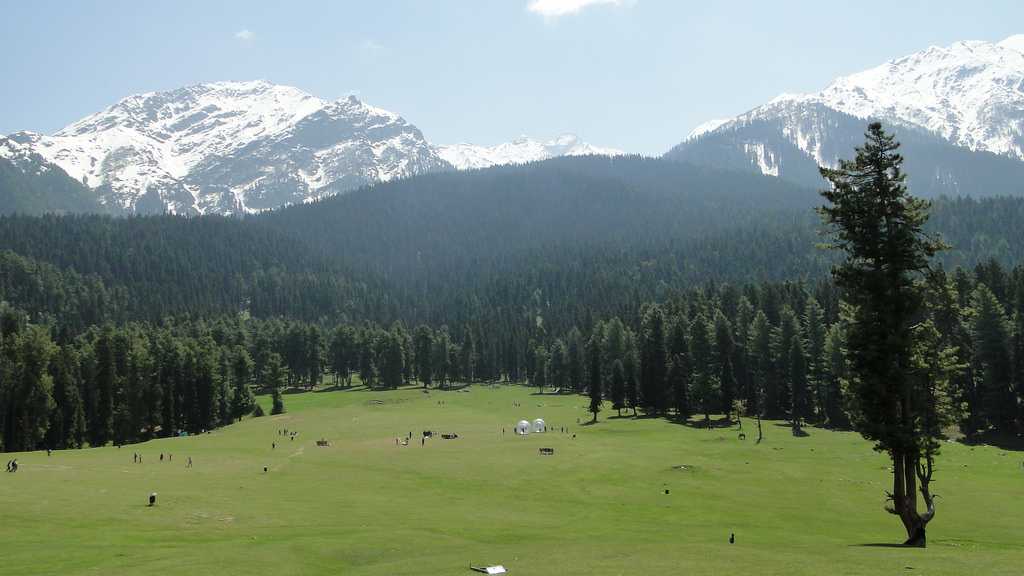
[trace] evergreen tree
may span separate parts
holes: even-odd
[[[4,367],[3,379],[8,390],[5,396],[5,428],[3,432],[3,448],[8,451],[28,451],[40,448],[46,434],[55,405],[52,395],[53,383],[48,370],[50,358],[56,349],[44,327],[30,325],[16,333],[5,336],[3,357]]]
[[[554,387],[559,392],[564,392],[567,386],[569,365],[566,347],[562,340],[558,339],[552,346],[549,353],[548,364],[548,379],[547,384]]]
[[[822,405],[825,423],[829,426],[835,428],[844,428],[850,425],[843,402],[843,385],[847,377],[846,359],[843,347],[844,336],[841,326],[837,323],[829,328],[826,334],[824,350],[825,361],[823,366]]]
[[[387,343],[381,371],[383,380],[383,384],[386,388],[395,389],[399,388],[402,384],[405,365],[401,338],[394,333],[390,333],[387,338]]]
[[[475,371],[477,356],[476,344],[473,332],[468,325],[465,327],[463,340],[460,350],[460,367],[463,381],[468,383],[474,381]]]
[[[286,386],[286,377],[281,357],[276,353],[271,353],[268,357],[264,373],[265,380],[262,384],[262,388],[270,390],[272,395],[272,406],[271,415],[281,414],[285,412],[282,393],[282,389]]]
[[[306,353],[305,364],[308,383],[308,387],[312,389],[319,385],[322,381],[324,361],[324,339],[322,331],[316,324],[308,326],[306,338]]]
[[[613,317],[606,323],[604,333],[604,340],[602,345],[604,366],[602,373],[611,374],[612,370],[612,364],[617,360],[624,363],[626,354],[626,328],[619,317]]]
[[[804,347],[807,360],[807,375],[808,387],[812,395],[808,404],[809,410],[805,417],[820,422],[824,422],[824,397],[823,382],[825,366],[825,348],[826,328],[824,317],[824,311],[816,299],[810,298],[805,306],[803,320]]]
[[[690,369],[684,355],[680,353],[675,355],[670,362],[668,373],[668,380],[673,396],[673,404],[678,418],[685,420],[690,416],[691,411],[689,403],[689,389]]]
[[[795,343],[801,339],[800,324],[797,316],[790,306],[784,305],[780,313],[780,323],[773,335],[773,352],[775,360],[774,373],[776,377],[775,385],[769,387],[769,394],[766,398],[767,405],[766,413],[769,418],[780,419],[787,417],[791,413],[793,398],[793,358],[792,351]]]
[[[338,325],[331,336],[329,356],[329,365],[335,377],[335,382],[343,381],[346,387],[351,386],[351,371],[358,366],[356,351],[356,339],[354,330],[350,326]]]
[[[542,345],[537,347],[535,354],[535,365],[533,373],[533,385],[538,388],[538,393],[543,394],[544,388],[548,385],[549,367],[549,361],[547,349]]]
[[[972,294],[972,306],[974,314],[971,330],[974,342],[974,373],[980,380],[976,386],[978,393],[976,408],[980,415],[979,422],[986,427],[990,426],[1002,431],[1010,431],[1016,416],[1017,401],[1012,389],[1013,369],[1011,354],[1012,328],[1003,308],[992,291],[985,284],[979,284]]]
[[[801,429],[803,421],[809,416],[810,408],[810,403],[808,381],[808,367],[807,356],[804,350],[803,344],[800,339],[793,339],[789,353],[791,393],[791,400],[790,421],[794,430]]]
[[[769,387],[773,385],[772,364],[772,330],[766,314],[762,311],[758,311],[755,315],[749,331],[748,356],[748,364],[750,368],[752,388],[748,400],[757,419],[759,435],[758,442],[764,438],[760,420],[766,416],[767,398],[775,396],[769,393]]]
[[[597,415],[601,408],[603,395],[602,394],[601,353],[599,344],[600,334],[590,340],[587,351],[589,368],[588,373],[588,377],[589,383],[588,390],[590,401],[589,410],[593,415],[593,422],[597,422]]]
[[[116,371],[113,343],[114,331],[111,326],[106,326],[101,331],[95,343],[95,384],[97,401],[93,418],[88,427],[90,432],[90,444],[97,447],[103,446],[113,438],[114,430],[114,402]]]
[[[442,387],[445,386],[450,377],[451,367],[451,359],[453,356],[451,353],[452,345],[448,331],[446,327],[442,327],[438,332],[434,343],[431,363],[434,370],[435,377]]]
[[[733,359],[735,350],[735,343],[731,324],[723,312],[720,310],[715,312],[714,321],[714,332],[715,344],[713,352],[714,363],[717,368],[720,386],[720,411],[730,417],[736,397],[737,382],[735,376]]]
[[[612,365],[610,384],[610,391],[612,404],[613,409],[617,410],[618,416],[621,416],[621,410],[627,407],[626,402],[626,378],[624,368],[621,360],[615,360]]]
[[[60,346],[50,365],[50,372],[54,387],[53,394],[56,406],[50,420],[50,430],[48,431],[47,446],[55,448],[79,448],[83,446],[86,431],[84,410],[80,389],[81,383],[79,368],[79,358],[73,345]]]
[[[434,356],[433,350],[435,345],[433,332],[427,325],[420,325],[415,329],[413,338],[414,342],[414,359],[416,367],[416,375],[423,385],[424,388],[429,388],[433,382],[434,366],[433,364]]]
[[[585,366],[588,364],[585,358],[586,352],[580,331],[574,326],[569,334],[567,341],[567,361],[568,367],[567,372],[569,385],[574,392],[581,392],[584,384]],[[597,358],[600,359],[600,351]]]
[[[644,315],[641,333],[640,354],[640,400],[644,410],[652,414],[659,414],[665,412],[667,402],[666,385],[667,357],[667,350],[664,323],[664,316],[659,306],[653,305],[648,307]]]
[[[691,397],[695,408],[705,415],[705,424],[710,427],[711,422],[710,413],[721,406],[719,379],[715,369],[712,326],[704,314],[700,312],[691,323],[690,332],[690,353],[693,364],[693,369]]]
[[[624,357],[622,361],[625,378],[625,394],[627,407],[633,411],[633,416],[636,417],[639,404],[638,375],[637,375],[640,362],[639,355],[636,345],[635,338],[630,330],[626,330]]]
[[[908,536],[906,544],[925,546],[925,527],[935,514],[934,501],[929,492],[934,452],[926,449],[933,431],[921,428],[922,415],[929,407],[920,403],[919,384],[908,374],[914,343],[912,327],[920,312],[922,288],[916,279],[929,269],[929,260],[943,245],[923,232],[930,204],[908,195],[897,143],[877,122],[869,125],[864,146],[857,148],[855,161],[841,160],[837,169],[820,169],[832,186],[821,193],[829,203],[820,209],[824,222],[831,228],[833,247],[846,253],[846,259],[834,268],[834,278],[853,310],[846,337],[853,391],[862,414],[858,425],[862,434],[892,457],[893,489],[889,511],[900,517]],[[918,487],[928,511],[922,514],[918,510]]]
[[[252,377],[254,362],[246,349],[241,346],[236,346],[233,352],[231,360],[231,380],[234,384],[232,397],[231,414],[234,419],[240,420],[243,415],[251,413],[254,407],[255,401],[251,388]]]

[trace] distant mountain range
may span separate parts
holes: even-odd
[[[365,104],[353,96],[334,101],[322,100],[293,87],[255,81],[206,83],[170,91],[129,96],[105,110],[78,121],[50,136],[22,131],[0,139],[0,148],[36,156],[45,165],[55,167],[94,192],[97,202],[109,210],[133,213],[247,213],[303,202],[366,185],[441,170],[526,162],[567,154],[618,153],[586,145],[571,135],[543,143],[521,138],[509,144],[488,147],[431,145],[418,129],[397,114]]]
[[[483,146],[468,144],[442,145],[437,147],[438,154],[450,164],[459,170],[485,168],[497,165],[518,164],[564,156],[576,156],[591,155],[614,156],[622,155],[623,151],[617,149],[597,147],[582,141],[576,135],[566,134],[549,141],[538,141],[525,136],[520,137],[510,142],[491,146]]]
[[[667,153],[667,158],[731,169],[752,170],[812,186],[821,186],[817,166],[834,166],[839,157],[852,157],[854,147],[862,142],[867,120],[880,120],[902,140],[913,192],[924,196],[1024,194],[1024,35],[1016,35],[998,43],[972,41],[956,43],[948,47],[934,47],[837,80],[815,94],[786,94],[735,118],[709,121],[693,131],[688,138]]]
[[[432,144],[418,128],[395,113],[373,107],[352,96],[329,102],[294,88],[261,81],[207,83],[169,91],[130,96],[51,135],[23,131],[0,138],[0,212],[95,211],[114,213],[254,213],[290,204],[300,204],[368,185],[446,170],[483,169],[498,165],[527,163],[561,156],[620,155],[623,151],[591,145],[570,134],[546,141],[523,137],[494,146]],[[816,94],[786,94],[736,117],[707,121],[664,155],[666,159],[723,169],[762,173],[810,187],[821,187],[818,165],[834,166],[839,158],[851,158],[870,120],[881,120],[902,142],[911,191],[922,196],[1024,195],[1024,34],[996,43],[972,41],[931,48],[836,80]]]

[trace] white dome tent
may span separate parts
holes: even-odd
[[[525,435],[530,433],[530,422],[526,420],[520,420],[517,424],[515,428],[515,433],[521,435]]]
[[[533,432],[537,433],[546,432],[546,424],[544,420],[540,418],[536,418],[532,424],[533,428]]]

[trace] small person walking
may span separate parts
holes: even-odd
[[[155,506],[156,501],[157,493],[154,492],[149,495],[148,503],[149,501],[149,507],[151,507]]]
[[[191,456],[189,456],[187,460],[187,468],[192,468],[193,464],[193,462]]]
[[[164,458],[164,454],[162,453],[160,453],[160,461],[163,462]]]

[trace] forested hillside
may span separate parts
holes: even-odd
[[[583,391],[595,351],[606,396],[616,406],[672,414],[730,411],[736,399],[768,416],[843,427],[857,411],[842,396],[842,320],[838,293],[828,276],[832,256],[818,248],[817,194],[772,178],[716,171],[642,158],[580,158],[477,171],[428,175],[247,219],[208,217],[7,216],[0,218],[0,298],[4,305],[0,344],[5,359],[0,402],[9,409],[0,419],[7,449],[123,442],[226,424],[248,409],[249,386],[270,390],[320,384],[328,373],[341,384],[355,372],[370,386],[393,387],[416,378],[430,386],[454,380],[526,379],[538,386]],[[993,408],[993,393],[1012,389],[1024,363],[1024,280],[1018,264],[1022,260],[1024,199],[936,200],[930,225],[954,247],[941,257],[949,273],[933,280],[929,315],[972,371],[957,381],[963,431],[973,434],[1008,426],[1008,415]],[[645,390],[642,366],[651,353],[665,361],[665,388]]]
[[[662,300],[693,285],[826,278],[831,256],[814,245],[820,241],[818,219],[812,208],[820,202],[814,191],[797,188],[770,177],[722,172],[654,159],[591,157],[418,177],[252,218],[154,216],[122,218],[92,216],[5,217],[0,220],[4,299],[34,314],[47,313],[78,329],[100,321],[159,320],[166,317],[248,313],[258,317],[283,316],[312,321],[374,321],[460,325],[481,319],[502,324],[533,322],[540,311],[549,330],[560,332],[587,315],[633,312],[641,301]],[[940,232],[954,248],[941,256],[946,267],[968,266],[993,258],[1007,266],[1019,261],[1024,243],[1024,199],[938,200],[933,207],[932,229]]]

